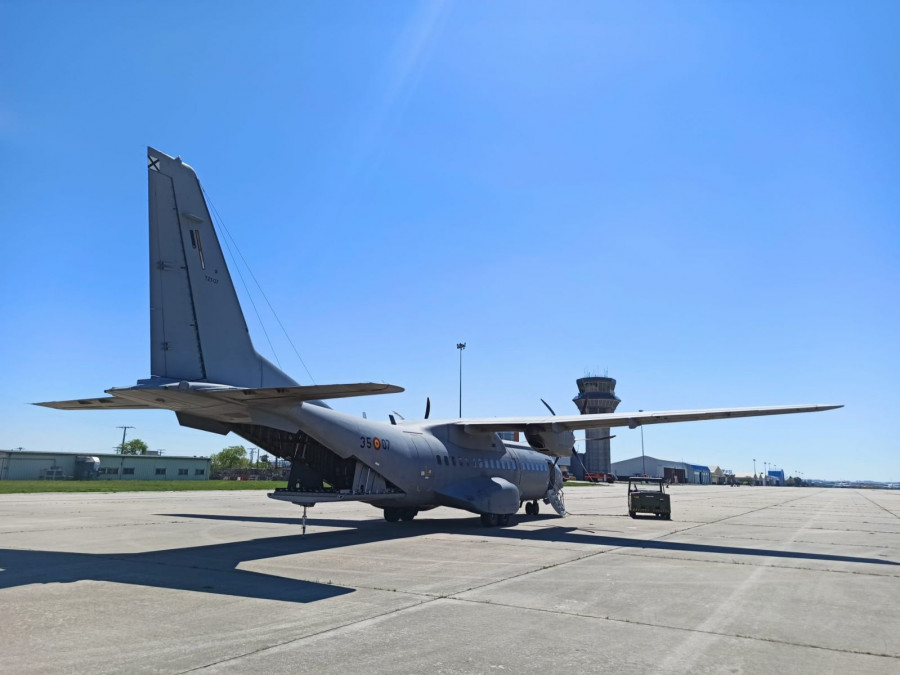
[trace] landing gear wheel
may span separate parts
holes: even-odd
[[[511,518],[510,514],[503,514],[497,516],[497,524],[501,527],[505,527],[510,525]]]
[[[497,514],[486,513],[488,514],[481,514],[481,522],[483,526],[488,527],[492,527],[497,525],[498,519]]]
[[[413,520],[418,513],[418,509],[408,508],[400,509],[400,519],[404,521],[409,521]]]
[[[539,514],[539,504],[536,500],[534,501],[526,503],[526,514],[531,516],[535,516]]]
[[[384,517],[387,522],[394,523],[399,521],[401,517],[401,509],[394,507],[389,507],[384,509]]]

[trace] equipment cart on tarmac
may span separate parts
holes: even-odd
[[[637,513],[650,513],[659,518],[671,520],[671,512],[670,495],[665,492],[665,480],[660,478],[630,477],[628,484],[628,513],[633,519]]]

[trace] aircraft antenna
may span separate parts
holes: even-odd
[[[234,261],[239,275],[247,293],[268,342],[277,362],[278,358],[255,304],[252,299],[242,274],[228,240],[232,242],[237,253],[257,287],[294,352],[313,384],[316,382],[275,310],[238,246],[236,241],[228,229],[208,193],[202,185],[200,186],[217,220],[226,236],[225,243],[229,253]],[[279,368],[282,366],[279,361]]]

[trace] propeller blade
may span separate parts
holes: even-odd
[[[401,420],[405,420],[405,417],[396,411],[392,411],[394,415],[400,419]]]
[[[425,412],[424,419],[428,419],[430,415],[431,405],[430,401],[430,397],[426,397],[426,407]]]
[[[540,399],[541,401],[550,412],[553,416],[557,416],[555,412],[551,407],[544,399]]]

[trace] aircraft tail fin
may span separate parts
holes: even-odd
[[[212,382],[242,387],[266,387],[295,386],[296,382],[256,352],[198,179],[193,169],[182,161],[148,147],[148,177],[150,256],[151,344],[151,376],[169,379]]]

